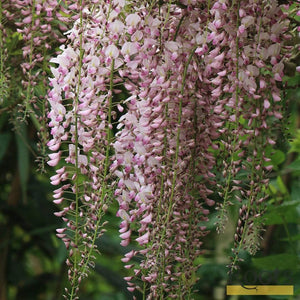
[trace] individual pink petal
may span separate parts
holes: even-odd
[[[110,45],[106,48],[105,53],[106,56],[109,57],[116,59],[119,55],[119,51],[117,47],[116,46],[112,44],[113,45]]]
[[[63,210],[64,211],[56,212],[54,214],[55,216],[60,217],[64,216],[65,215],[65,211]],[[54,202],[54,201],[53,200],[53,202]]]
[[[60,160],[60,157],[55,157],[57,158],[54,158],[47,162],[48,165],[53,167],[57,165]]]
[[[54,203],[58,205],[62,203],[64,199],[65,198],[61,198],[59,199],[53,200]]]
[[[125,239],[121,241],[120,245],[124,247],[128,246],[130,241],[128,240],[130,239],[125,240]]]
[[[273,168],[273,166],[271,165],[263,167],[268,171],[271,171]]]
[[[131,230],[129,230],[125,232],[120,235],[121,238],[124,239],[129,239],[129,238],[131,235]]]
[[[129,26],[135,26],[139,23],[141,19],[139,15],[137,14],[131,14],[127,16],[125,20],[128,27]]]
[[[50,177],[51,182],[52,181],[54,181],[60,179],[61,175],[60,177],[60,174],[57,174]]]
[[[210,199],[206,199],[206,204],[209,206],[213,206],[215,203],[215,201]]]
[[[141,220],[141,224],[146,224],[151,223],[152,219],[152,214],[151,213],[147,215]]]
[[[52,180],[51,183],[53,185],[59,185],[61,181],[62,180],[58,179],[56,180]]]
[[[273,99],[276,103],[277,102],[281,101],[281,97],[276,93],[274,92],[272,93]]]
[[[141,245],[148,243],[149,239],[149,232],[146,232],[146,233],[135,240]]]
[[[30,24],[32,21],[32,17],[30,14],[29,16],[23,19],[23,23],[26,24]]]
[[[265,98],[264,103],[264,108],[267,109],[270,107],[270,103],[267,98],[266,100]]]

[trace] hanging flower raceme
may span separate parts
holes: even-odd
[[[48,58],[44,57],[44,54],[52,48],[54,43],[62,43],[66,40],[59,31],[53,30],[53,24],[58,21],[65,21],[58,27],[62,30],[66,29],[66,20],[62,16],[62,10],[65,10],[64,13],[69,15],[71,21],[71,17],[76,11],[75,6],[71,15],[69,10],[64,9],[63,4],[71,8],[72,1],[66,1],[65,3],[54,1],[48,1],[31,0],[27,1],[11,1],[7,3],[4,3],[4,11],[8,20],[13,21],[24,44],[22,48],[24,62],[21,65],[24,76],[23,85],[25,88],[24,96],[26,97],[25,105],[27,111],[30,107],[29,99],[34,100],[35,96],[34,88],[38,83],[39,79],[38,78],[45,75],[46,70],[43,64]],[[40,74],[42,69],[44,74]]]
[[[286,15],[275,1],[243,1],[213,0],[148,3],[116,1],[80,2],[80,15],[72,29],[68,33],[68,44],[61,46],[61,54],[50,61],[58,65],[51,68],[54,77],[51,81],[49,122],[52,138],[47,144],[52,152],[48,165],[60,167],[51,179],[52,185],[61,185],[54,192],[54,202],[63,208],[56,214],[66,222],[66,228],[56,230],[69,250],[68,266],[71,285],[70,298],[75,297],[80,281],[86,276],[95,247],[95,239],[102,234],[102,218],[114,194],[119,204],[117,215],[121,220],[120,229],[121,245],[126,246],[135,239],[138,248],[127,253],[122,260],[134,274],[126,278],[129,291],[140,290],[148,299],[179,298],[190,297],[196,276],[195,260],[203,251],[203,237],[208,233],[205,227],[211,207],[219,197],[220,220],[218,227],[220,232],[226,220],[226,207],[234,202],[240,205],[240,217],[235,238],[235,249],[231,269],[235,267],[243,244],[252,254],[257,246],[251,248],[261,229],[256,224],[259,216],[263,213],[268,172],[272,169],[267,151],[269,145],[273,145],[273,124],[281,118],[280,95],[277,85],[283,78],[283,49],[284,34],[288,25]],[[125,87],[129,96],[123,103],[114,103],[113,95],[120,92],[119,83]],[[135,255],[142,259],[139,265],[130,262]],[[219,168],[223,169],[221,178],[216,178]],[[122,116],[115,120],[118,111]],[[113,137],[113,129],[118,131]],[[113,128],[113,119],[117,124]]]
[[[18,47],[22,49],[12,49],[16,54],[21,50],[21,55],[14,54],[10,62],[14,69],[16,81],[20,81],[22,88],[21,93],[17,92],[20,98],[15,100],[18,105],[18,111],[13,119],[17,130],[18,124],[18,119],[26,120],[29,115],[37,131],[39,139],[38,151],[41,156],[37,159],[40,163],[38,167],[44,169],[44,163],[46,156],[46,144],[49,139],[48,133],[46,129],[47,125],[46,110],[47,112],[47,101],[45,101],[44,96],[47,92],[47,87],[49,83],[47,77],[49,70],[48,65],[50,57],[55,53],[55,48],[66,40],[61,32],[65,31],[76,16],[77,8],[73,1],[53,1],[28,0],[24,1],[5,1],[1,4],[3,13],[8,23],[7,27],[8,31],[15,30],[13,36]],[[15,90],[18,85],[12,84],[10,88]],[[63,8],[68,6],[70,10]],[[14,103],[9,104],[14,106]]]
[[[207,8],[207,16],[203,10],[203,3],[193,6],[188,6],[184,9],[169,5],[160,7],[161,20],[155,13],[155,6],[151,11],[151,16],[147,16],[147,7],[140,14],[140,24],[131,31],[142,37],[144,31],[151,37],[159,36],[160,44],[151,42],[152,46],[145,54],[141,41],[139,54],[135,56],[134,70],[123,73],[132,80],[127,88],[133,94],[129,99],[128,111],[121,121],[124,127],[118,135],[116,144],[117,164],[123,165],[123,170],[116,173],[121,178],[117,192],[120,205],[119,214],[123,220],[121,227],[122,244],[127,245],[137,222],[140,226],[137,242],[146,249],[136,253],[130,252],[124,259],[127,263],[134,254],[146,255],[140,270],[135,268],[135,274],[140,274],[143,281],[149,284],[149,297],[159,297],[166,291],[170,297],[174,289],[174,298],[178,297],[178,291],[185,292],[179,282],[186,288],[189,283],[180,281],[181,272],[174,272],[174,261],[179,261],[181,266],[185,265],[185,259],[178,254],[182,249],[177,239],[176,234],[186,232],[171,223],[186,225],[183,211],[190,213],[200,203],[181,197],[196,189],[196,184],[184,185],[193,181],[189,176],[197,174],[205,178],[213,164],[211,149],[216,149],[217,156],[224,156],[223,165],[224,185],[219,185],[222,202],[220,206],[220,231],[226,216],[226,206],[234,202],[234,195],[243,203],[238,228],[232,266],[236,264],[241,246],[253,253],[257,245],[261,221],[256,222],[263,212],[268,173],[271,169],[270,160],[266,151],[259,152],[260,148],[267,149],[268,145],[273,145],[271,124],[277,119],[281,119],[279,90],[276,84],[282,80],[284,55],[281,50],[287,25],[286,15],[276,3],[262,3],[238,1],[232,5],[226,1],[212,1]],[[206,199],[210,192],[206,181],[202,180],[201,200]],[[199,169],[190,166],[198,152],[206,159],[205,163],[199,159]],[[143,64],[138,74],[136,67],[139,56]],[[180,241],[186,241],[189,234],[181,234]],[[211,142],[218,138],[217,128],[222,135],[217,142]],[[151,23],[164,30],[151,29]],[[191,90],[190,94],[186,92],[183,82]],[[137,286],[130,282],[130,289],[134,290]],[[198,55],[199,61],[195,61],[192,55]],[[140,197],[141,190],[148,192]],[[197,216],[203,209],[200,204]],[[245,174],[245,181],[238,180]],[[168,280],[176,282],[171,285]],[[184,278],[190,278],[186,273]],[[214,203],[208,199],[207,203]],[[191,130],[192,123],[195,129]]]
[[[282,80],[285,55],[282,47],[285,40],[285,33],[288,27],[287,16],[275,1],[258,3],[254,1],[247,2],[237,1],[235,5],[225,9],[216,2],[211,10],[215,23],[225,24],[216,29],[215,36],[223,34],[223,39],[216,42],[216,46],[220,45],[224,48],[222,52],[224,59],[222,65],[227,67],[220,74],[219,80],[223,84],[218,86],[219,93],[215,109],[227,123],[226,127],[221,129],[221,147],[217,152],[217,156],[224,155],[223,164],[223,170],[224,184],[219,184],[222,201],[219,207],[220,211],[218,228],[221,232],[227,217],[226,214],[227,206],[236,203],[235,198],[242,202],[241,213],[235,237],[235,246],[232,269],[238,260],[239,253],[242,247],[254,254],[259,245],[259,235],[262,221],[258,219],[264,211],[264,203],[268,184],[267,175],[272,168],[270,157],[270,145],[274,145],[274,123],[282,118],[280,103],[280,95],[278,85]],[[230,25],[226,20],[232,20]]]
[[[114,75],[116,71],[123,63],[120,50],[115,43],[116,35],[121,26],[115,26],[115,31],[109,29],[111,25],[121,12],[122,7],[117,4],[112,8],[110,3],[97,4],[94,0],[92,4],[81,5],[80,16],[68,34],[68,44],[61,46],[61,53],[50,61],[58,66],[50,68],[54,76],[51,80],[51,90],[48,97],[51,108],[48,115],[52,138],[48,143],[49,149],[53,151],[48,162],[50,166],[62,165],[51,179],[53,185],[64,184],[54,192],[55,203],[62,204],[63,209],[56,213],[66,224],[66,229],[58,229],[58,236],[62,238],[69,252],[67,263],[69,268],[68,272],[71,288],[67,293],[70,298],[74,298],[78,290],[78,285],[87,274],[89,267],[93,265],[95,241],[103,232],[103,224],[102,217],[110,205],[113,185],[110,169],[113,120],[114,109],[112,99],[118,80]]]
[[[8,57],[7,44],[6,42],[7,38],[7,31],[5,27],[5,23],[6,17],[5,13],[3,11],[2,3],[0,3],[0,106],[4,103],[8,96],[8,90],[9,80],[7,63],[6,61]]]
[[[201,30],[200,7],[195,6],[190,10],[180,8],[176,5],[167,5],[160,7],[153,7],[149,16],[147,7],[136,8],[136,13],[125,18],[138,20],[128,33],[139,38],[138,43],[139,50],[130,60],[122,75],[130,80],[125,86],[132,95],[127,100],[127,113],[121,117],[115,144],[116,158],[115,165],[123,166],[122,170],[116,171],[116,175],[120,178],[116,192],[120,207],[118,214],[122,219],[120,231],[123,245],[127,245],[134,234],[138,233],[136,240],[143,250],[129,252],[122,261],[128,263],[135,254],[145,257],[139,267],[127,263],[127,268],[133,267],[135,275],[144,280],[143,289],[129,278],[129,290],[139,289],[150,298],[162,297],[166,291],[171,298],[183,297],[189,294],[194,283],[193,279],[196,268],[192,268],[193,262],[201,252],[202,237],[207,233],[200,223],[207,220],[208,210],[204,207],[213,205],[214,201],[208,197],[212,192],[207,186],[214,176],[210,171],[214,163],[213,155],[209,151],[213,139],[218,138],[217,129],[220,124],[218,116],[213,112],[211,100],[209,96],[210,88],[201,81],[202,71],[196,59],[197,43],[193,37]],[[196,174],[203,179],[196,181]]]

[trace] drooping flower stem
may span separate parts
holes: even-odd
[[[79,153],[78,130],[78,125],[79,119],[78,112],[79,98],[81,87],[81,77],[83,61],[84,50],[83,49],[83,13],[82,0],[79,1],[80,8],[80,17],[79,26],[80,30],[79,41],[79,46],[78,79],[78,83],[76,89],[75,101],[74,106],[75,133],[75,234],[74,241],[76,249],[78,247],[79,239],[79,200],[80,202],[79,177],[80,173],[79,166]],[[74,257],[73,278],[71,284],[70,300],[71,300],[76,296],[78,284],[78,273],[77,269],[79,256],[80,256],[80,252],[74,253]]]
[[[34,97],[33,96],[33,93],[32,88],[33,88],[32,84],[33,78],[32,79],[32,74],[33,64],[32,66],[33,60],[33,55],[34,47],[33,43],[34,35],[34,31],[30,33],[30,38],[29,45],[30,49],[29,56],[29,64],[28,77],[26,93],[25,107],[25,111],[23,117],[23,121],[27,118],[28,113],[34,121],[37,121],[35,116],[33,115],[30,103],[30,98]],[[35,16],[35,0],[32,0],[31,9],[31,15],[32,19],[31,20],[31,28],[33,28],[36,17]]]
[[[268,187],[268,181],[266,173],[272,169],[272,165],[264,165],[272,159],[266,156],[265,148],[276,143],[271,138],[272,132],[269,123],[270,121],[269,116],[275,116],[281,118],[280,113],[273,113],[269,100],[274,99],[274,110],[279,97],[275,91],[277,91],[276,82],[282,80],[280,74],[269,75],[265,73],[265,68],[268,69],[276,70],[282,62],[278,63],[274,56],[274,47],[280,47],[279,40],[279,34],[277,39],[273,38],[268,50],[271,57],[269,66],[267,61],[261,64],[262,68],[255,74],[261,78],[258,86],[255,85],[255,91],[245,97],[247,106],[244,107],[245,118],[249,118],[248,125],[249,136],[247,139],[247,145],[251,152],[243,163],[243,169],[248,171],[247,189],[243,192],[247,199],[242,200],[242,205],[239,212],[239,218],[235,235],[235,245],[233,251],[232,263],[230,265],[230,272],[237,268],[236,266],[240,258],[240,252],[242,248],[254,256],[260,245],[260,236],[263,224],[261,220],[261,216],[265,209],[264,203],[267,198],[266,191]],[[263,57],[261,54],[261,48],[264,41],[261,35],[265,34],[264,29],[271,30],[275,26],[269,23],[273,16],[273,11],[270,19],[268,7],[263,5],[256,16],[259,20],[257,27],[257,38],[253,47],[254,52],[253,57],[253,65]],[[246,113],[247,108],[251,110],[251,114]],[[280,8],[277,13],[282,14]],[[269,90],[274,91],[272,94]]]
[[[192,293],[192,287],[195,282],[193,276],[185,277],[185,268],[189,269],[189,271],[192,275],[195,269],[191,257],[195,257],[195,253],[197,250],[193,244],[194,239],[196,238],[193,231],[197,223],[200,218],[198,214],[196,214],[200,212],[197,208],[197,202],[200,201],[195,194],[197,187],[196,188],[197,165],[197,138],[199,134],[198,125],[198,108],[197,99],[195,98],[193,99],[194,104],[193,109],[194,109],[193,118],[193,128],[194,132],[193,136],[194,146],[192,147],[190,160],[191,166],[189,173],[187,177],[188,181],[183,191],[182,195],[189,195],[189,200],[190,202],[189,207],[190,211],[188,215],[187,222],[188,226],[186,236],[187,241],[187,245],[184,249],[184,256],[186,260],[183,264],[178,267],[178,272],[182,271],[182,276],[178,277],[178,281],[176,294],[182,299],[191,299]]]
[[[29,63],[29,67],[28,78],[26,93],[25,108],[23,119],[24,121],[26,118],[28,113],[31,114],[32,114],[31,110],[30,99],[33,95],[32,94],[32,80],[33,80],[32,76],[32,72],[33,64],[32,66],[33,59],[33,55],[34,47],[33,43],[34,37],[34,32],[31,32],[30,43]],[[35,20],[35,0],[32,0],[31,14],[32,18],[31,23],[31,28],[35,27],[34,26]]]
[[[158,217],[162,217],[161,213],[162,201],[164,193],[164,172],[162,172],[160,179],[160,191],[158,205]],[[167,149],[168,136],[167,135],[167,129],[165,126],[164,131],[163,145],[162,157],[166,157]],[[164,116],[166,120],[168,117],[168,103],[166,103],[165,105],[165,109]],[[165,160],[162,161],[162,165],[164,168],[165,164]],[[159,218],[158,223],[160,220]]]
[[[176,145],[175,158],[174,165],[176,166],[178,162],[179,149],[180,145],[180,134],[181,130],[182,110],[183,98],[188,68],[194,55],[195,51],[197,47],[195,46],[191,51],[184,69],[183,76],[180,93],[181,98],[180,99],[178,113],[177,127],[176,140]],[[177,171],[177,167],[175,167],[173,175],[171,191],[170,202],[171,204],[174,196],[176,179],[178,170]],[[169,207],[168,216],[169,216],[173,205],[169,205]]]
[[[234,165],[234,156],[236,153],[236,147],[239,140],[238,130],[239,124],[240,111],[239,106],[240,89],[239,84],[240,84],[239,77],[239,61],[240,55],[239,40],[238,29],[239,31],[240,21],[239,13],[240,5],[240,1],[238,0],[237,3],[237,9],[235,10],[237,18],[236,25],[236,33],[237,33],[235,41],[235,55],[236,53],[235,76],[236,81],[235,84],[235,104],[233,109],[234,119],[233,127],[232,129],[229,123],[229,129],[227,133],[230,137],[232,136],[231,132],[233,132],[233,139],[230,146],[228,150],[229,152],[230,160],[227,173],[224,191],[223,192],[223,201],[220,207],[220,214],[218,217],[218,221],[216,230],[219,233],[223,231],[228,218],[227,215],[227,208],[230,197],[231,191],[232,181],[235,177],[233,173]],[[236,1],[233,1],[232,5],[230,10],[233,10],[233,7]]]
[[[108,172],[110,164],[110,154],[112,138],[111,127],[112,129],[112,102],[114,83],[114,67],[115,63],[114,58],[111,63],[110,78],[109,88],[108,107],[107,119],[106,132],[106,138],[105,155],[104,168],[102,178],[103,178],[102,182],[101,191],[99,196],[100,202],[99,200],[99,205],[97,213],[97,219],[94,231],[91,238],[89,245],[85,247],[86,256],[84,264],[81,266],[80,273],[85,274],[92,257],[95,246],[96,239],[98,238],[100,233],[100,228],[104,225],[101,224],[102,220],[102,216],[103,216],[106,210],[107,205],[105,202],[106,199],[109,199],[109,194],[112,187],[109,187],[108,182]]]
[[[112,106],[112,99],[114,72],[114,60],[112,60],[110,74],[110,86],[109,93],[110,93],[108,101],[108,112],[107,121],[108,121],[106,130],[107,134],[107,141],[105,153],[105,158],[103,176],[100,199],[100,205],[98,210],[97,221],[92,239],[92,241],[85,265],[87,265],[95,243],[97,236],[98,238],[101,218],[105,211],[104,206],[105,199],[108,198],[108,192],[109,192],[107,179],[109,167],[112,135],[111,136]]]
[[[0,3],[0,27],[1,25],[0,32],[0,106],[4,100],[4,97],[7,92],[6,91],[5,83],[6,79],[4,69],[4,60],[5,52],[4,43],[3,26],[4,28],[3,20],[2,1]]]
[[[104,176],[104,180],[106,177],[108,172],[110,155],[109,153],[111,148],[112,136],[112,100],[113,96],[114,80],[114,75],[115,61],[116,60],[112,59],[110,73],[109,93],[108,108],[108,115],[107,134],[107,141],[106,152],[105,163]],[[105,182],[106,184],[106,179]]]
[[[161,235],[159,247],[157,251],[157,259],[160,255],[162,258],[162,260],[159,272],[160,275],[158,277],[162,284],[164,278],[165,270],[165,253],[164,249],[165,247],[164,242],[167,228],[170,221],[172,210],[174,207],[174,196],[177,176],[178,168],[177,164],[178,164],[179,153],[180,143],[180,137],[182,118],[182,109],[186,79],[187,75],[187,71],[197,47],[194,47],[191,52],[185,65],[182,80],[180,94],[177,123],[176,140],[176,146],[175,151],[173,175],[172,180],[171,191],[170,196],[168,200],[168,209],[165,218],[164,217],[163,231]],[[159,291],[159,298],[163,300],[163,290],[160,286]]]
[[[232,263],[230,264],[230,268],[229,273],[233,273],[234,270],[239,259],[240,252],[245,243],[245,239],[247,234],[249,234],[249,232],[246,228],[250,226],[249,220],[251,208],[251,206],[253,210],[255,210],[254,205],[255,205],[254,201],[254,197],[257,196],[253,193],[254,191],[254,179],[256,173],[257,175],[257,170],[255,169],[256,163],[256,157],[254,157],[252,161],[251,168],[251,174],[249,183],[250,185],[250,189],[247,201],[246,208],[245,206],[242,208],[246,209],[245,218],[240,217],[244,222],[241,236],[239,238],[238,245],[234,251],[234,257]],[[254,134],[253,141],[254,139],[254,151],[256,151],[257,147],[257,138]],[[254,128],[256,128],[256,120],[254,120],[253,123]],[[263,164],[261,160],[258,164],[259,165]]]

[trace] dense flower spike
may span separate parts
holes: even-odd
[[[129,291],[139,290],[149,299],[190,298],[196,275],[195,259],[203,252],[203,237],[208,233],[205,224],[216,199],[220,198],[218,231],[222,231],[226,218],[227,205],[235,203],[241,206],[231,270],[235,268],[242,246],[252,253],[256,250],[261,221],[257,222],[264,210],[265,193],[268,183],[267,175],[272,168],[267,147],[274,144],[272,136],[275,123],[282,118],[278,85],[282,80],[285,54],[284,44],[289,23],[285,12],[273,1],[216,0],[147,2],[113,0],[82,2],[76,6],[80,13],[68,35],[68,42],[61,47],[61,53],[50,61],[57,66],[51,68],[53,76],[51,80],[49,123],[52,137],[48,144],[51,153],[48,165],[55,166],[62,164],[50,181],[54,185],[61,185],[54,193],[54,202],[63,208],[55,214],[66,222],[66,229],[58,229],[57,234],[64,242],[69,252],[68,264],[71,289],[68,293],[71,299],[75,298],[79,284],[86,275],[92,259],[96,238],[102,234],[102,218],[114,194],[119,204],[121,245],[126,246],[135,239],[139,247],[127,253],[123,260],[134,274],[126,278]],[[120,92],[120,85],[126,89],[127,99],[120,103],[113,97]],[[136,255],[142,259],[138,266],[129,261]],[[216,178],[217,169],[222,169],[222,178]]]
[[[113,20],[117,18],[121,11],[122,7],[117,5],[112,8],[106,3],[98,4],[94,1],[81,6],[79,19],[75,23],[74,27],[68,33],[69,44],[61,47],[61,53],[50,61],[59,66],[50,68],[54,76],[51,80],[52,89],[49,93],[49,101],[51,108],[49,115],[52,138],[48,143],[49,148],[55,152],[49,155],[50,159],[48,165],[55,166],[63,159],[68,165],[57,170],[55,175],[51,178],[53,185],[66,181],[73,183],[63,186],[55,191],[54,197],[57,204],[65,203],[65,207],[55,215],[63,218],[66,223],[68,230],[62,234],[57,233],[63,240],[69,250],[70,256],[67,262],[69,269],[69,279],[71,283],[71,290],[67,292],[71,299],[76,295],[80,282],[87,274],[88,269],[92,263],[95,247],[95,239],[102,235],[104,223],[101,218],[108,208],[113,192],[109,192],[113,187],[110,169],[112,135],[114,111],[112,100],[113,94],[116,90],[117,79],[114,75],[123,62],[120,49],[112,42],[120,29],[118,25],[110,29]],[[75,197],[66,196],[71,192]]]
[[[248,2],[238,1],[236,5],[232,5],[230,10],[223,11],[219,6],[213,12],[219,19],[221,24],[225,24],[225,18],[230,18],[233,22],[231,26],[235,26],[236,30],[224,28],[219,29],[231,47],[224,51],[227,64],[227,74],[222,79],[223,88],[219,86],[223,92],[219,96],[217,108],[221,115],[227,122],[227,128],[222,128],[222,143],[225,149],[224,153],[228,155],[223,162],[223,175],[226,179],[220,195],[223,199],[220,209],[220,219],[219,230],[222,230],[222,224],[226,219],[226,206],[233,202],[235,197],[242,202],[245,208],[245,213],[241,215],[240,224],[237,229],[237,236],[232,267],[238,259],[239,252],[242,246],[254,254],[257,246],[253,246],[253,241],[258,239],[259,231],[256,225],[262,223],[254,220],[262,215],[264,208],[265,192],[268,185],[266,175],[272,168],[267,152],[270,147],[274,142],[272,138],[275,120],[280,120],[282,117],[278,103],[280,96],[277,84],[282,81],[285,56],[281,49],[285,40],[284,34],[287,30],[289,22],[286,18],[287,16],[275,2],[266,3],[262,6],[253,1]],[[225,93],[229,91],[229,98]],[[253,239],[248,238],[253,235]]]
[[[7,72],[7,67],[5,67],[6,63],[7,56],[7,52],[6,41],[7,33],[4,25],[5,21],[5,17],[3,11],[2,3],[0,3],[0,106],[4,101],[4,100],[7,96],[8,92],[7,94],[8,85],[7,83],[8,79],[6,74]]]
[[[55,54],[55,48],[67,40],[62,34],[69,26],[73,26],[74,18],[78,18],[77,14],[78,10],[75,4],[78,1],[27,0],[17,1],[1,1],[1,15],[7,24],[7,31],[14,31],[13,37],[14,42],[4,39],[3,43],[8,42],[9,47],[16,46],[17,49],[12,49],[15,53],[8,58],[9,62],[13,67],[14,76],[14,80],[20,80],[24,89],[18,91],[14,81],[9,82],[8,78],[3,77],[5,73],[1,67],[1,76],[0,80],[1,84],[7,87],[9,86],[13,93],[18,95],[21,99],[15,99],[16,97],[7,97],[7,103],[13,107],[17,104],[18,110],[12,121],[18,131],[18,119],[25,121],[29,116],[38,132],[37,134],[39,138],[38,151],[41,156],[36,159],[39,161],[39,168],[44,171],[44,162],[46,158],[46,144],[49,139],[49,135],[47,131],[47,120],[46,113],[48,106],[45,96],[48,88],[49,61],[51,56]],[[1,58],[3,66],[5,55],[5,46],[1,44]],[[6,34],[5,30],[1,29],[1,36]],[[16,55],[21,52],[22,56]]]
[[[28,113],[34,109],[30,105],[34,103],[36,95],[34,88],[39,82],[40,78],[44,78],[46,69],[43,64],[49,59],[43,56],[45,52],[53,47],[53,43],[63,43],[65,39],[60,32],[52,29],[56,24],[62,20],[61,11],[63,4],[70,6],[70,2],[45,1],[33,0],[28,1],[12,1],[4,2],[3,6],[3,10],[7,19],[10,21],[14,21],[18,33],[23,42],[22,53],[23,51],[23,62],[21,65],[24,75],[23,83],[25,92],[24,91],[25,103],[25,109]],[[60,24],[61,29],[65,30],[67,25]],[[41,70],[43,71],[41,75]]]
[[[133,29],[134,33],[152,38],[139,41],[139,52],[133,59],[144,64],[139,72],[129,66],[124,75],[132,81],[126,86],[132,95],[128,100],[128,111],[120,120],[121,131],[117,135],[115,144],[116,154],[116,164],[123,165],[123,170],[116,172],[120,179],[116,193],[120,206],[119,215],[122,219],[121,230],[124,245],[128,244],[132,228],[138,228],[139,237],[135,240],[145,249],[135,253],[142,254],[145,258],[140,266],[141,270],[135,269],[135,274],[140,274],[141,278],[151,288],[148,297],[160,297],[167,291],[170,297],[187,296],[193,284],[193,262],[200,252],[202,236],[206,234],[205,228],[199,227],[200,221],[205,221],[208,210],[203,207],[214,203],[209,197],[212,191],[205,186],[212,181],[213,175],[210,171],[214,163],[214,158],[208,150],[212,144],[212,140],[218,137],[219,117],[213,112],[211,99],[206,96],[207,92],[198,72],[195,53],[197,44],[193,36],[197,35],[196,27],[200,28],[199,10],[195,8],[190,12],[180,9],[175,5],[167,5],[160,8],[160,15],[153,13],[142,20]],[[136,11],[137,16],[147,15],[148,8],[141,7],[141,11]],[[196,174],[204,178],[199,182],[194,181]],[[160,43],[155,42],[155,36],[159,36]],[[130,284],[130,291],[138,286]],[[203,157],[197,157],[200,152]],[[159,26],[164,29],[159,31]]]

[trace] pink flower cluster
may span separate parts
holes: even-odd
[[[134,230],[138,232],[136,240],[143,249],[126,255],[123,261],[128,262],[133,255],[142,255],[144,259],[139,268],[129,263],[126,268],[134,267],[134,274],[150,285],[149,297],[158,297],[167,292],[170,297],[178,297],[175,292],[181,289],[183,297],[191,286],[188,286],[195,271],[192,267],[193,261],[200,253],[202,236],[206,234],[205,227],[198,225],[207,219],[208,210],[203,207],[213,205],[214,201],[208,197],[212,192],[206,185],[213,182],[214,175],[210,172],[215,160],[208,149],[213,146],[213,140],[218,137],[217,129],[221,125],[218,115],[213,112],[213,102],[210,93],[211,87],[204,84],[197,63],[197,44],[195,38],[197,30],[201,30],[199,8],[188,11],[179,9],[176,5],[161,7],[160,13],[156,12],[149,14],[147,8],[143,7],[135,11],[140,20],[132,30],[132,35],[147,36],[138,42],[139,52],[132,56],[131,63],[135,63],[133,68],[129,67],[123,71],[121,75],[131,80],[125,86],[131,95],[127,100],[127,112],[119,119],[119,128],[114,145],[116,158],[114,165],[122,166],[115,173],[120,179],[115,193],[120,205],[118,213],[122,220],[120,231],[123,245],[127,245]],[[128,282],[130,291],[139,288],[135,283]],[[201,183],[195,181],[195,174],[202,177]],[[186,281],[180,283],[181,276],[185,276]],[[194,191],[198,196],[191,195]],[[162,32],[157,28],[163,28]]]
[[[16,31],[12,35],[14,42],[7,39],[7,45],[11,44],[11,49],[8,60],[12,70],[14,70],[14,80],[19,81],[23,88],[16,99],[10,105],[18,104],[18,117],[14,117],[16,121],[20,119],[25,122],[29,114],[37,130],[38,141],[37,148],[40,155],[37,159],[39,170],[45,171],[45,162],[47,158],[46,144],[49,139],[49,134],[47,130],[47,118],[46,113],[48,106],[45,96],[48,88],[49,62],[51,56],[55,55],[56,48],[67,40],[62,34],[72,25],[78,11],[77,1],[69,0],[64,1],[48,0],[17,0],[15,1],[2,1],[1,8],[1,15],[7,22],[7,26],[5,26],[8,31]],[[17,89],[17,85],[12,82],[11,86]],[[10,97],[9,102],[13,101]],[[5,36],[5,28],[3,32]]]
[[[220,221],[217,228],[221,231],[226,219],[226,212],[227,206],[235,202],[235,198],[243,203],[243,212],[240,217],[240,224],[237,228],[236,240],[233,262],[234,266],[242,244],[246,247],[256,248],[245,242],[248,235],[258,235],[260,231],[254,225],[255,219],[261,216],[266,198],[266,189],[268,185],[267,175],[272,168],[267,152],[269,145],[275,145],[274,139],[275,125],[282,117],[280,102],[281,98],[278,86],[282,80],[284,66],[283,62],[288,56],[288,47],[283,46],[288,37],[289,20],[281,7],[274,1],[264,5],[260,4],[255,1],[240,1],[227,10],[217,3],[213,5],[211,12],[215,18],[215,23],[219,24],[213,32],[214,36],[223,36],[216,45],[222,47],[222,64],[219,76],[211,81],[213,84],[217,83],[217,96],[215,110],[227,124],[220,131],[221,135],[220,139],[222,147],[217,151],[218,155],[226,154],[220,167],[223,169],[224,184],[219,184],[219,194],[221,198],[220,211]],[[247,225],[253,230],[246,230]],[[252,240],[259,240],[257,236]]]
[[[36,85],[39,78],[41,70],[46,71],[42,64],[49,58],[44,58],[44,53],[53,47],[53,41],[60,44],[66,41],[54,23],[58,21],[63,22],[59,27],[62,31],[67,29],[66,25],[71,21],[71,19],[67,21],[63,16],[63,14],[70,14],[71,17],[75,14],[72,11],[71,15],[69,11],[76,8],[72,5],[72,1],[64,1],[66,5],[70,9],[64,9],[63,5],[57,1],[49,0],[45,1],[35,0],[18,0],[16,1],[8,1],[3,4],[3,12],[8,19],[13,21],[24,43],[22,49],[24,61],[21,65],[24,76],[23,84],[26,89],[28,89],[27,93],[32,97],[34,93],[32,89]]]
[[[53,185],[68,182],[55,191],[54,196],[56,204],[67,203],[58,214],[66,222],[68,230],[59,229],[58,234],[70,250],[70,280],[75,289],[85,275],[97,232],[102,227],[101,217],[109,205],[112,192],[120,205],[117,214],[121,219],[120,229],[121,245],[126,246],[134,239],[140,247],[126,254],[123,259],[128,269],[133,269],[134,276],[127,277],[129,291],[139,289],[150,299],[163,298],[166,293],[169,298],[184,298],[191,293],[197,267],[193,267],[195,259],[202,253],[203,236],[207,234],[205,222],[219,192],[221,216],[226,214],[226,208],[236,195],[244,205],[236,240],[236,257],[245,238],[244,224],[253,222],[261,210],[261,203],[266,199],[261,184],[267,184],[266,174],[272,167],[264,151],[260,154],[258,150],[272,143],[272,124],[281,117],[280,94],[277,84],[283,77],[284,42],[288,25],[287,16],[274,0],[269,2],[216,0],[182,1],[175,3],[165,1],[152,4],[114,0],[110,1],[92,1],[81,7],[80,16],[68,34],[68,44],[61,46],[61,53],[50,61],[58,66],[50,68],[54,77],[51,81],[49,122],[52,138],[47,145],[51,151],[49,165],[57,166],[63,158],[63,165],[51,179]],[[224,184],[216,177],[215,166],[220,160]],[[119,100],[120,86],[124,86],[130,96],[125,100]],[[139,266],[131,262],[132,256],[143,257]],[[75,200],[65,196],[70,189],[76,196]],[[247,173],[243,186],[238,176]]]

